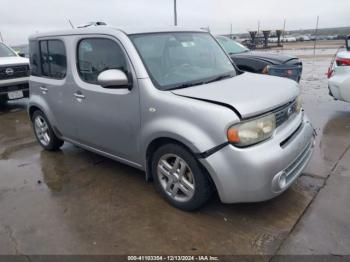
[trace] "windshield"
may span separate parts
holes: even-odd
[[[181,88],[220,80],[224,78],[231,77],[236,75],[236,71],[230,60],[211,35],[207,33],[179,32],[173,32],[169,33],[139,34],[130,36],[143,61],[152,80],[157,87],[162,90],[167,90]]]
[[[7,57],[16,56],[16,54],[9,48],[5,45],[1,43],[0,44],[0,57]]]
[[[250,50],[241,44],[229,38],[221,36],[220,36],[216,38],[226,51],[227,53],[232,54],[236,54],[246,52]]]

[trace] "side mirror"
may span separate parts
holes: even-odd
[[[97,80],[98,84],[105,88],[130,88],[129,82],[127,76],[123,71],[116,69],[110,69],[105,71],[104,71],[99,74]]]
[[[23,53],[18,53],[18,56],[25,58],[25,54]]]
[[[350,51],[350,36],[348,36],[346,40],[346,47],[347,51]]]

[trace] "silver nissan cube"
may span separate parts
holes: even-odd
[[[37,140],[45,150],[58,150],[66,141],[88,150],[145,171],[146,181],[153,181],[160,194],[175,207],[189,211],[201,207],[216,192],[223,203],[252,202],[265,201],[282,193],[297,179],[309,161],[314,147],[314,130],[301,106],[298,84],[294,81],[277,77],[241,72],[211,34],[204,31],[177,27],[137,29],[117,29],[105,26],[93,26],[88,28],[34,35],[30,39],[30,60],[31,64],[29,114]]]

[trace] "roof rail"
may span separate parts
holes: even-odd
[[[78,28],[84,28],[92,26],[104,26],[108,25],[104,22],[98,21],[94,22],[90,22],[84,25],[78,26]]]

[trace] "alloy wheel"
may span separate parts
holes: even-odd
[[[42,116],[39,115],[35,117],[34,122],[34,126],[35,132],[39,141],[42,145],[47,146],[49,145],[51,140],[50,136],[49,129],[48,125],[46,121]]]
[[[174,154],[166,154],[159,159],[157,167],[157,174],[161,185],[164,191],[173,199],[177,201],[186,202],[190,200],[193,196],[195,192],[195,182],[193,174],[190,168],[186,162],[180,157]]]

